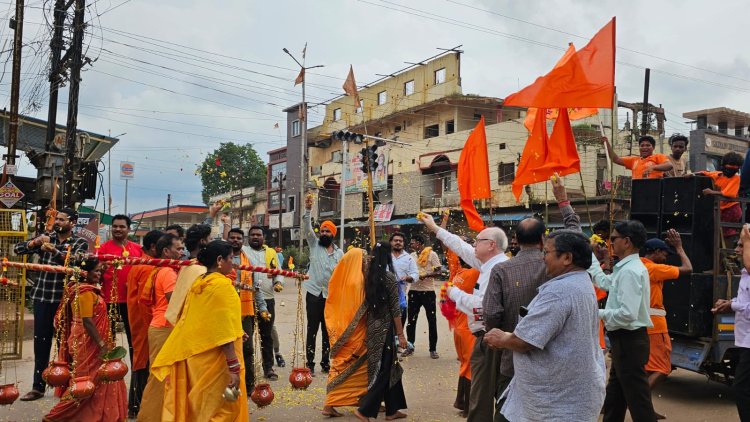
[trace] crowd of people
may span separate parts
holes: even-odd
[[[669,229],[665,239],[649,238],[640,221],[598,222],[586,238],[559,175],[549,179],[565,228],[552,231],[537,217],[520,220],[511,236],[499,227],[486,227],[472,239],[449,232],[447,215],[439,225],[429,214],[419,214],[425,233],[393,233],[368,251],[358,248],[342,251],[336,244],[337,225],[323,220],[316,233],[312,223],[313,197],[306,197],[303,232],[309,246],[308,280],[304,281],[307,332],[304,363],[314,376],[316,369],[327,376],[322,415],[341,417],[340,407],[352,406],[357,419],[367,422],[384,411],[386,420],[406,418],[407,393],[402,382],[403,360],[425,349],[431,359],[439,359],[437,317],[439,311],[449,320],[459,365],[455,408],[470,421],[594,421],[624,421],[627,410],[635,421],[654,421],[665,417],[655,411],[650,391],[672,371],[671,350],[662,290],[664,282],[692,272],[692,265],[678,232]],[[97,254],[193,261],[192,265],[177,267],[149,265],[104,266],[91,256],[76,264],[87,272],[85,278],[64,290],[63,273],[41,272],[33,282],[35,371],[32,389],[20,400],[31,401],[44,397],[46,386],[41,374],[47,365],[56,331],[66,336],[58,339],[58,356],[75,366],[77,374],[95,375],[121,321],[128,341],[131,368],[129,392],[122,381],[102,385],[87,399],[75,400],[61,387],[59,403],[44,417],[46,421],[108,421],[135,418],[140,421],[248,420],[248,395],[260,378],[278,380],[274,367],[285,366],[274,322],[277,310],[274,295],[284,289],[283,277],[242,270],[244,264],[279,269],[283,263],[277,250],[266,245],[264,228],[255,225],[246,232],[217,219],[222,204],[213,204],[207,220],[186,230],[179,226],[146,233],[140,246],[128,240],[131,220],[125,215],[113,216],[112,239],[97,249]],[[740,357],[734,380],[741,420],[750,420],[750,277],[744,267],[737,298],[716,302],[713,312],[735,312],[735,334]],[[604,138],[613,162],[631,169],[633,178],[690,177],[683,155],[689,140],[682,135],[670,138],[671,155],[654,154],[655,139],[647,136],[640,138],[638,157],[618,157]],[[59,211],[52,232],[15,245],[16,254],[37,254],[42,264],[63,265],[67,253],[86,253],[88,244],[71,231],[78,217],[73,209]],[[701,193],[737,197],[742,156],[725,154],[719,171],[695,173],[711,177],[714,186]],[[744,262],[750,263],[750,229],[724,231],[724,240],[733,242]],[[721,204],[722,221],[739,221],[742,214],[738,203],[728,200]],[[428,321],[427,347],[417,343],[416,326],[422,307]],[[438,298],[436,290],[444,265],[437,250],[443,250],[450,275]],[[670,253],[679,257],[680,265],[666,265]],[[611,360],[608,376],[604,358],[607,352]],[[254,349],[254,336],[259,336],[260,351]],[[434,250],[425,234],[435,237]],[[254,366],[257,352],[260,372]]]

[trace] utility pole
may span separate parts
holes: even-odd
[[[85,0],[75,0],[75,6],[73,24],[74,29],[71,49],[72,55],[70,70],[70,78],[68,108],[66,142],[65,191],[67,195],[63,201],[67,206],[75,207],[75,203],[80,200],[79,184],[80,174],[80,162],[77,156],[77,125],[78,103],[81,77],[80,76],[83,63],[83,47]]]
[[[50,45],[51,49],[50,76],[49,74],[50,90],[48,112],[48,123],[45,144],[45,150],[49,151],[53,144],[56,130],[56,121],[58,101],[58,92],[62,81],[61,74],[61,67],[62,62],[61,57],[64,44],[63,37],[64,24],[66,13],[66,7],[65,0],[56,0],[54,8],[53,19],[54,30]]]
[[[170,222],[169,218],[170,216],[171,198],[171,194],[168,194],[167,196],[167,200],[166,219],[166,226],[164,227],[168,227]]]
[[[285,192],[284,175],[283,171],[278,174],[279,187],[280,191],[279,213],[279,217],[278,238],[278,247],[283,248],[283,242],[282,219],[282,206],[284,202]]]
[[[17,157],[16,152],[19,121],[19,113],[20,79],[22,54],[23,36],[24,4],[24,0],[16,0],[16,12],[15,19],[10,22],[14,29],[12,77],[11,88],[11,97],[7,154],[5,158],[6,165],[14,165]]]
[[[346,171],[349,167],[348,158],[348,143],[346,139],[342,139],[342,168],[340,188],[340,218],[341,222],[340,247],[343,252],[345,249],[345,238],[344,234],[345,230],[345,212],[344,214],[345,206],[345,177]]]
[[[301,254],[304,244],[304,236],[302,236],[303,220],[303,213],[301,209],[304,200],[305,188],[305,181],[308,169],[306,162],[307,142],[307,109],[305,93],[306,86],[307,70],[315,68],[323,67],[323,65],[318,65],[309,67],[305,67],[306,45],[303,51],[303,61],[299,62],[285,47],[283,51],[289,55],[300,67],[303,74],[302,83],[302,98],[301,111],[303,115],[299,115],[302,125],[301,141],[300,150],[300,161],[299,200],[298,200],[300,236],[299,237],[299,250]]]
[[[649,87],[650,75],[650,69],[646,67],[645,71],[644,92],[642,112],[642,116],[641,135],[644,136],[648,134],[649,128],[648,117],[650,108],[648,104]]]

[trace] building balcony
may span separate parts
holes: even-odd
[[[452,193],[445,193],[438,197],[434,196],[424,196],[420,197],[420,209],[424,210],[444,208],[460,207],[460,195],[458,192]]]

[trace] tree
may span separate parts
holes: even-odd
[[[208,155],[201,165],[198,170],[200,174],[203,187],[202,196],[204,203],[208,204],[211,196],[237,189],[252,187],[263,187],[266,183],[267,170],[266,165],[251,144],[239,145],[232,142],[221,143],[218,148]]]

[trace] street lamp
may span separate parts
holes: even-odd
[[[293,59],[296,64],[300,66],[300,70],[304,72],[302,80],[302,107],[304,107],[305,113],[302,120],[302,138],[300,148],[300,163],[299,198],[297,202],[299,208],[303,203],[304,199],[303,197],[304,193],[305,179],[307,171],[306,157],[307,137],[307,108],[305,96],[306,76],[307,70],[316,68],[325,67],[322,65],[318,65],[307,67],[304,66],[305,56],[303,53],[303,62],[301,62],[295,58],[287,48],[283,48],[283,51]],[[301,255],[304,244],[304,236],[302,236],[303,225],[302,218],[302,211],[300,208],[299,213],[299,226],[300,230],[299,241],[299,251]]]

